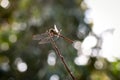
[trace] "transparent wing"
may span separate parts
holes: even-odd
[[[39,41],[39,45],[40,44],[50,43],[50,36],[49,37],[48,33],[45,33],[41,34],[33,35],[33,40],[38,40]],[[59,38],[54,35],[51,36],[53,39],[56,39]]]
[[[50,43],[50,37],[46,37],[46,38],[40,40],[39,43],[40,44]]]
[[[47,33],[44,33],[42,34],[33,35],[33,40],[41,40],[49,36],[48,35]]]
[[[51,43],[50,42],[50,38],[47,33],[42,33],[44,34],[38,34],[33,36],[33,40],[39,40],[39,44]]]

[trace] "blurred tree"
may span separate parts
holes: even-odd
[[[0,0],[0,80],[71,80],[70,76],[69,75],[65,69],[57,55],[54,56],[55,60],[55,64],[54,65],[50,65],[48,59],[50,55],[49,55],[52,49],[53,52],[53,48],[50,44],[40,45],[39,46],[38,41],[33,41],[31,37],[35,34],[43,33],[44,32],[50,28],[55,24],[57,25],[59,29],[62,29],[62,34],[69,37],[74,40],[78,39],[82,41],[88,35],[91,30],[91,23],[86,23],[84,19],[85,19],[85,14],[84,14],[87,9],[87,7],[83,0],[18,0],[20,1],[14,0]],[[70,69],[76,77],[79,80],[111,80],[109,79],[118,80],[120,79],[119,74],[118,68],[116,66],[120,64],[118,63],[113,63],[112,65],[104,60],[105,64],[110,66],[105,66],[105,68],[101,70],[96,69],[94,66],[95,63],[98,59],[91,57],[87,66],[78,66],[74,63],[74,59],[78,56],[76,51],[71,44],[69,44],[61,39],[60,39],[56,41],[60,50],[66,61]]]

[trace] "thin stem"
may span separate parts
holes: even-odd
[[[64,58],[61,54],[61,53],[56,44],[52,37],[50,32],[48,32],[48,33],[50,37],[51,43],[57,54],[61,60],[68,73],[69,73],[73,80],[77,80],[73,75],[72,73],[65,62]]]

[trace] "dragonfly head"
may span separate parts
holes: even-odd
[[[49,31],[51,34],[56,36],[59,37],[60,33],[62,30],[60,30],[62,29],[58,30],[55,24],[54,26],[54,30],[53,28],[49,29]]]

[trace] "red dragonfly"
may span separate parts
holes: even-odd
[[[50,43],[51,39],[50,41],[50,37],[48,33],[50,33],[52,38],[56,38],[54,37],[59,38],[60,38],[60,37],[67,41],[67,42],[72,43],[74,42],[70,39],[66,37],[61,34],[60,35],[61,30],[58,30],[56,26],[56,25],[53,26],[55,27],[50,29],[44,33],[35,35],[33,36],[33,40],[39,40],[39,44],[41,44]]]

